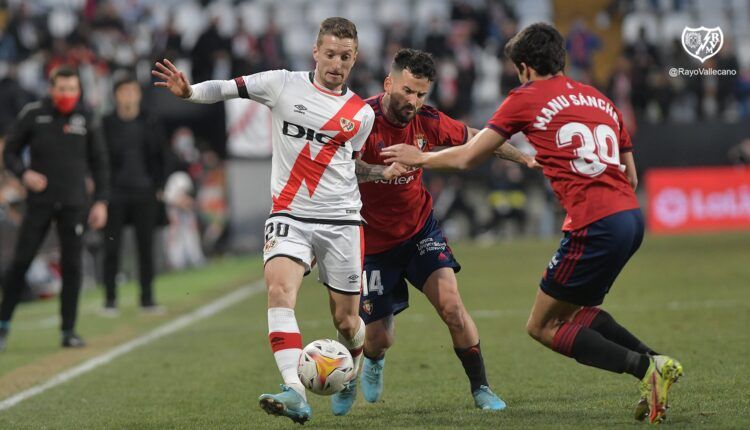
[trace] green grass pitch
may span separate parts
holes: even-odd
[[[485,248],[460,244],[453,248],[464,269],[458,275],[462,296],[479,329],[488,375],[494,390],[509,404],[506,412],[488,413],[474,409],[465,375],[452,349],[448,332],[428,302],[414,289],[411,307],[396,318],[396,343],[387,356],[383,400],[369,405],[360,396],[348,417],[332,417],[329,399],[309,394],[314,416],[303,428],[520,428],[631,428],[648,425],[632,420],[632,408],[638,396],[634,378],[584,367],[535,343],[523,331],[541,272],[557,246],[554,241],[519,241]],[[289,420],[266,415],[257,405],[258,394],[277,391],[280,380],[267,340],[265,295],[261,292],[213,317],[129,353],[85,375],[0,412],[0,428],[17,429],[278,429],[296,426]],[[750,237],[749,233],[680,237],[646,236],[646,241],[615,284],[603,307],[651,347],[682,360],[686,376],[673,388],[667,424],[670,428],[750,428]],[[7,352],[0,354],[0,396],[4,398],[41,380],[58,365],[58,371],[160,325],[261,276],[258,258],[228,259],[201,270],[162,277],[157,284],[159,298],[170,308],[169,316],[139,316],[134,308],[135,287],[125,286],[123,316],[108,320],[94,313],[101,300],[100,292],[89,292],[83,298],[80,330],[91,343],[86,352],[61,351],[57,346],[56,301],[25,305],[19,311]],[[307,277],[298,301],[297,314],[305,343],[317,338],[334,337],[324,287]]]

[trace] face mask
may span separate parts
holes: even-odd
[[[80,93],[75,95],[56,95],[52,97],[53,104],[58,111],[63,114],[67,114],[71,113],[77,104],[80,97]]]

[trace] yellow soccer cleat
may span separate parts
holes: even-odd
[[[683,369],[681,364],[676,360],[670,357],[662,355],[658,355],[651,358],[651,362],[649,368],[641,381],[640,386],[641,399],[636,407],[635,418],[642,421],[648,415],[650,423],[658,423],[663,422],[666,417],[666,410],[668,407],[668,392],[670,388],[683,374]]]

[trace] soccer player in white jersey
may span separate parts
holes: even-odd
[[[168,89],[174,94],[195,103],[211,103],[238,97],[251,99],[267,105],[272,111],[273,154],[271,187],[273,206],[265,227],[264,272],[268,293],[268,314],[269,338],[276,362],[284,380],[281,393],[260,395],[260,406],[270,414],[286,416],[299,423],[307,422],[312,412],[297,374],[297,365],[303,343],[294,311],[297,294],[303,278],[317,260],[320,281],[328,288],[334,325],[338,331],[338,339],[351,351],[357,370],[361,360],[365,326],[358,314],[364,243],[360,215],[361,202],[355,171],[355,155],[362,147],[373,125],[374,113],[371,107],[345,86],[345,82],[356,60],[358,44],[356,26],[346,19],[336,17],[323,20],[312,53],[317,65],[313,72],[267,71],[226,81],[208,81],[191,86],[183,74],[169,61],[157,62],[153,75],[161,80],[154,85]],[[334,395],[332,404],[334,415],[352,405],[341,405],[342,398]],[[391,178],[399,175],[395,167],[384,173]]]

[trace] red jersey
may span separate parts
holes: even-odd
[[[614,213],[639,207],[635,194],[620,162],[620,153],[633,151],[630,137],[623,124],[621,113],[611,101],[594,88],[561,75],[545,80],[531,81],[511,91],[487,125],[507,139],[516,132],[523,132],[537,151],[536,159],[542,165],[544,174],[548,178],[555,193],[567,213],[562,230],[576,230]]]
[[[416,169],[390,181],[381,180],[359,184],[363,204],[361,214],[365,222],[365,254],[374,254],[389,250],[413,237],[424,225],[432,210],[432,198],[422,183],[422,169]],[[381,152],[383,148],[402,143],[413,145],[426,152],[437,146],[455,146],[465,143],[468,135],[466,125],[425,104],[407,125],[402,127],[390,123],[383,113],[381,105],[382,94],[366,100],[375,112],[374,124],[361,152],[362,160],[370,164],[385,165]]]

